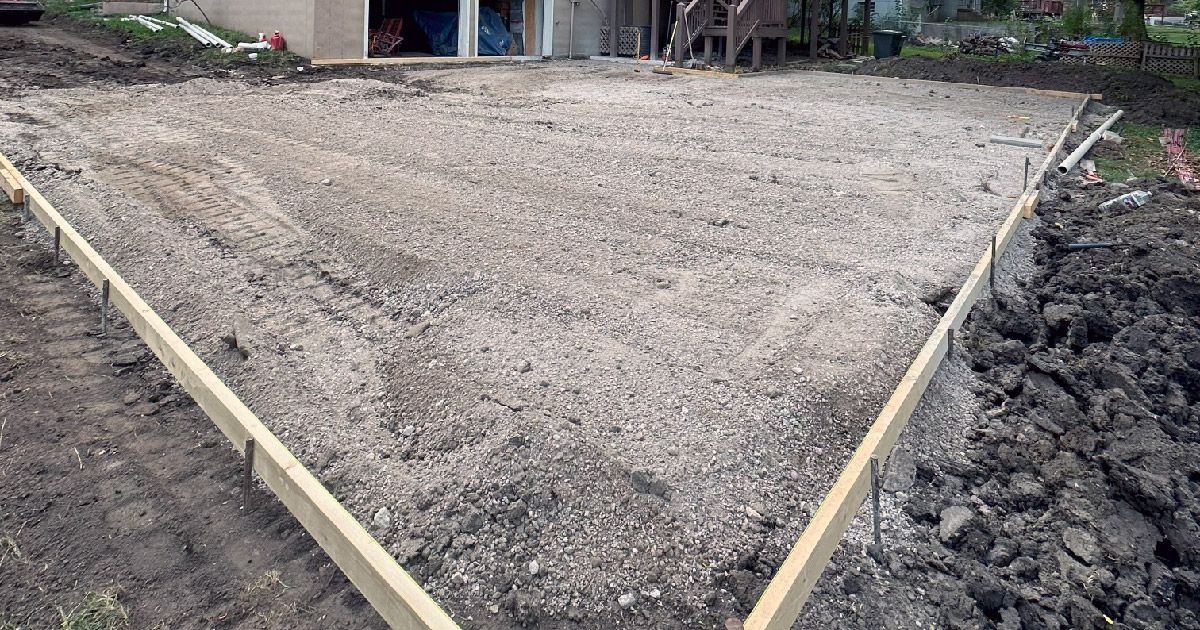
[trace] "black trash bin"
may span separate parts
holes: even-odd
[[[881,59],[899,56],[905,36],[902,32],[893,30],[880,30],[872,32],[872,37],[875,59]]]

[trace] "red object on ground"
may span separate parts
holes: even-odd
[[[284,39],[278,31],[275,31],[268,41],[272,49],[281,51],[286,49],[286,43]]]

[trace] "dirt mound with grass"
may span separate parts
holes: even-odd
[[[1018,86],[1088,93],[1102,93],[1104,103],[1121,107],[1126,110],[1126,118],[1135,122],[1187,127],[1200,125],[1200,91],[1178,88],[1171,81],[1155,74],[1097,66],[1056,63],[1013,61],[1000,62],[961,55],[952,55],[944,58],[909,57],[867,61],[857,70],[857,74],[1002,86]]]

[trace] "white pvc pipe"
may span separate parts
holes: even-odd
[[[233,48],[230,44],[221,39],[199,26],[191,23],[182,17],[176,17],[176,20],[187,29],[193,31],[194,36],[198,35],[201,40],[208,44],[219,46],[226,48]]]
[[[155,23],[149,21],[145,19],[140,16],[134,18],[137,22],[141,24],[153,32],[157,32],[163,30],[162,26]]]
[[[232,44],[224,40],[213,33],[202,27],[197,27],[203,34],[210,38],[215,44],[224,48],[232,48]]]
[[[1086,139],[1063,161],[1058,165],[1057,170],[1060,174],[1066,174],[1079,162],[1099,139],[1123,114],[1123,110],[1119,110]]]
[[[181,24],[181,28],[204,46],[208,46],[212,45],[210,41],[205,38],[201,35],[188,24]]]
[[[173,28],[178,28],[179,25],[156,18],[149,16],[141,16],[145,19],[160,25]]]

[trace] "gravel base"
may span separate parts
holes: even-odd
[[[66,216],[425,586],[469,627],[713,627],[749,609],[936,321],[935,297],[960,284],[1018,194],[1025,150],[986,143],[990,134],[1053,137],[1070,113],[1070,100],[788,73],[732,81],[655,75],[600,63],[557,63],[409,73],[391,84],[362,79],[261,87],[202,79],[180,84],[42,91],[0,99],[0,143]],[[248,359],[221,341],[234,332]]]

